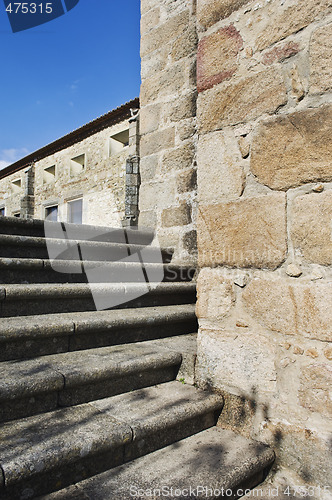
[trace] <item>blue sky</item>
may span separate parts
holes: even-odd
[[[41,26],[17,33],[12,33],[3,2],[0,0],[0,41],[1,67],[0,90],[0,169],[5,166],[139,95],[140,77],[139,38],[139,0],[80,0],[77,6],[64,15]]]

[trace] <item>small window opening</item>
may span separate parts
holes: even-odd
[[[43,184],[49,184],[54,182],[55,181],[56,167],[57,166],[53,165],[52,166],[45,168],[43,172]]]
[[[58,219],[58,205],[54,205],[45,208],[45,219],[47,220],[56,222]]]
[[[5,207],[1,207],[3,208],[0,208],[0,216],[5,216]]]
[[[122,151],[123,149],[129,145],[129,129],[127,129],[110,137],[109,152],[109,156],[115,155]]]
[[[12,189],[13,193],[17,193],[21,191],[22,189],[22,183],[21,179],[17,179],[17,180],[12,181]]]
[[[77,176],[82,173],[85,167],[85,154],[83,154],[71,159],[70,164],[70,175],[73,177]]]

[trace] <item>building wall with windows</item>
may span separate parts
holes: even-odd
[[[137,125],[136,119],[132,117],[137,112],[138,100],[135,100],[95,120],[55,142],[21,160],[17,166],[12,165],[0,173],[0,210],[5,209],[2,215],[11,216],[18,214],[23,217],[27,216],[23,202],[29,194],[29,200],[33,207],[29,216],[39,219],[48,218],[54,220],[120,227],[125,216],[126,182],[126,163],[128,158],[137,155],[136,129]],[[28,175],[30,175],[30,184],[28,193]],[[33,172],[26,173],[30,167]]]
[[[58,206],[58,220],[80,222],[76,214],[76,219],[72,221],[71,214],[75,200],[82,200],[82,222],[89,224],[102,224],[120,227],[125,208],[125,166],[129,148],[128,141],[128,121],[126,120],[105,129],[69,147],[44,158],[35,164],[35,218],[44,219],[49,207]],[[122,132],[125,142],[118,142],[117,149],[112,149],[112,136]]]
[[[23,168],[21,171],[11,174],[0,180],[0,208],[1,212],[0,215],[13,216],[20,216],[21,212],[21,199],[24,195],[26,184],[26,178],[25,173]]]

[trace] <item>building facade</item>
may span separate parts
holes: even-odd
[[[28,217],[118,227],[122,225],[127,217],[134,217],[136,213],[130,213],[128,205],[128,195],[126,209],[126,193],[131,185],[127,185],[128,176],[126,171],[138,154],[137,127],[137,114],[140,102],[136,99],[95,120],[0,171],[0,210],[2,215]],[[136,207],[131,206],[132,211]]]
[[[195,242],[197,233],[199,268],[197,314],[199,323],[196,382],[202,387],[211,387],[225,395],[225,406],[219,424],[271,444],[277,453],[277,464],[285,473],[291,486],[313,484],[318,498],[331,498],[332,482],[331,456],[332,428],[331,384],[332,380],[332,245],[331,232],[332,210],[332,165],[331,161],[332,127],[332,4],[326,0],[177,0],[142,0],[141,34],[142,84],[140,97],[141,177],[140,217],[147,225],[155,225],[163,243],[174,245],[176,258],[196,259]]]
[[[14,171],[0,171],[0,206],[9,216],[30,208],[34,196],[35,217],[54,216],[55,206],[62,220],[70,220],[82,211],[77,201],[83,198],[83,222],[117,225],[115,214],[130,221],[138,205],[140,225],[155,228],[162,246],[174,248],[173,263],[191,262],[199,267],[197,313],[199,324],[196,383],[203,388],[210,387],[224,395],[225,405],[219,425],[271,444],[277,453],[276,465],[294,485],[312,485],[323,490],[320,498],[330,498],[326,486],[331,486],[332,405],[330,391],[332,379],[332,241],[331,237],[332,199],[331,135],[332,125],[332,4],[326,0],[176,0],[141,0],[141,33],[142,83],[140,97],[139,142],[137,138],[137,121],[132,122],[129,134],[130,152],[121,148],[112,156],[112,139],[124,141],[122,124],[117,122],[98,132],[27,163]]]

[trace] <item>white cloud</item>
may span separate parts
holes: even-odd
[[[0,151],[0,170],[15,162],[21,158],[25,157],[29,152],[30,151],[26,148],[13,148],[9,149],[4,149]]]
[[[70,84],[70,90],[74,92],[79,88],[80,79],[78,79],[74,81]]]
[[[5,161],[0,160],[0,170],[1,170],[9,165],[11,163],[9,163]]]

